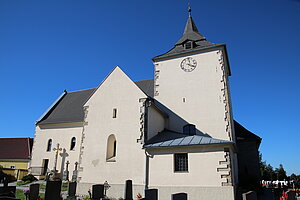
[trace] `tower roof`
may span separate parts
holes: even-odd
[[[216,46],[219,46],[219,44],[212,43],[207,41],[205,37],[200,33],[199,32],[197,27],[191,15],[191,10],[189,6],[189,14],[184,31],[183,35],[182,36],[174,46],[172,49],[165,53],[154,58],[152,59],[154,60],[167,57],[173,55],[189,52],[196,50],[203,49]]]

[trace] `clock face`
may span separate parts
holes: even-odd
[[[197,64],[196,60],[190,57],[188,57],[183,60],[182,61],[180,65],[181,69],[185,71],[186,72],[190,72],[194,70],[196,68]]]

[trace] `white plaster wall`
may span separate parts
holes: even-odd
[[[155,82],[157,94],[156,99],[169,109],[170,122],[169,120],[170,129],[177,131],[182,131],[182,126],[188,123],[195,124],[197,129],[201,132],[215,138],[228,140],[229,138],[228,134],[226,130],[228,122],[225,121],[226,113],[224,98],[224,82],[221,81],[224,79],[224,70],[222,70],[223,65],[221,59],[221,52],[224,53],[219,49],[198,53],[187,56],[183,56],[156,62],[155,67],[156,74],[158,77]],[[187,57],[193,57],[197,62],[197,67],[191,72],[186,72],[181,69],[180,62]],[[183,102],[183,98],[185,98],[185,102]]]
[[[103,183],[107,180],[109,184],[124,184],[127,179],[132,179],[134,184],[144,184],[144,173],[145,167],[144,165],[145,155],[140,143],[136,142],[140,136],[140,105],[139,98],[145,98],[146,96],[124,73],[119,67],[116,67],[110,75],[105,80],[85,105],[89,107],[86,120],[87,124],[84,128],[84,134],[82,162],[80,166],[83,170],[78,174],[81,178],[80,183]],[[110,134],[114,134],[116,138],[117,144],[115,162],[106,162],[106,151],[107,139]],[[117,109],[117,118],[112,118],[113,107]]]
[[[80,149],[80,145],[82,132],[82,126],[77,126],[69,125],[67,126],[57,125],[55,126],[44,126],[44,128],[36,127],[36,129],[33,148],[32,152],[31,167],[42,167],[43,159],[49,159],[49,163],[48,168],[52,170],[54,166],[55,152],[53,150],[59,142],[61,148],[66,150],[66,152],[68,155],[65,160],[66,163],[67,159],[70,163],[69,167],[69,171],[74,171],[74,163],[78,161]],[[76,143],[75,150],[70,150],[71,141],[72,137],[76,137]],[[57,165],[57,169],[60,173],[62,161],[62,158],[59,154]],[[50,152],[46,152],[49,139],[52,139],[52,147]],[[64,166],[65,168],[65,163]]]
[[[148,110],[148,139],[150,139],[154,136],[158,134],[158,132],[161,132],[165,127],[165,120],[161,113],[158,112],[156,108],[153,107],[155,106],[150,106]]]
[[[149,163],[150,175],[149,182],[151,187],[166,186],[190,186],[213,187],[217,187],[222,185],[222,181],[225,181],[221,178],[221,174],[217,172],[217,168],[220,167],[219,161],[224,161],[224,152],[222,148],[175,148],[177,149],[165,148],[167,149],[148,150],[149,154],[154,156],[150,159]],[[174,172],[174,153],[188,153],[188,172]]]

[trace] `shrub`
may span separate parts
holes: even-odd
[[[25,176],[22,178],[22,182],[23,181],[27,183],[30,183],[34,181],[35,181],[39,180],[32,175],[33,174],[29,174]]]

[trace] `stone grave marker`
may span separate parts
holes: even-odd
[[[39,196],[39,184],[31,184],[29,190],[29,200],[38,200]]]
[[[288,199],[286,200],[297,200],[296,197],[296,192],[294,191],[287,191],[286,194],[288,195]]]
[[[187,200],[187,193],[175,193],[177,194],[172,194],[172,198],[170,199],[175,200]]]
[[[69,182],[68,185],[68,198],[74,198],[76,195],[76,190],[77,182]]]
[[[257,200],[257,197],[256,192],[252,191],[247,192],[242,194],[242,199],[245,200]]]
[[[145,192],[145,199],[150,200],[158,200],[158,189],[146,189]]]
[[[7,186],[5,187],[0,187],[0,196],[3,197],[13,197],[14,199],[16,191],[16,186]]]
[[[104,185],[102,184],[96,184],[98,185],[93,185],[92,188],[92,199],[95,200],[100,200],[100,198],[104,198]]]
[[[125,194],[124,199],[127,200],[133,200],[132,193],[133,193],[132,188],[132,180],[126,180],[125,187]]]
[[[62,181],[47,181],[46,186],[45,196],[45,200],[60,200],[61,198],[61,189]]]

